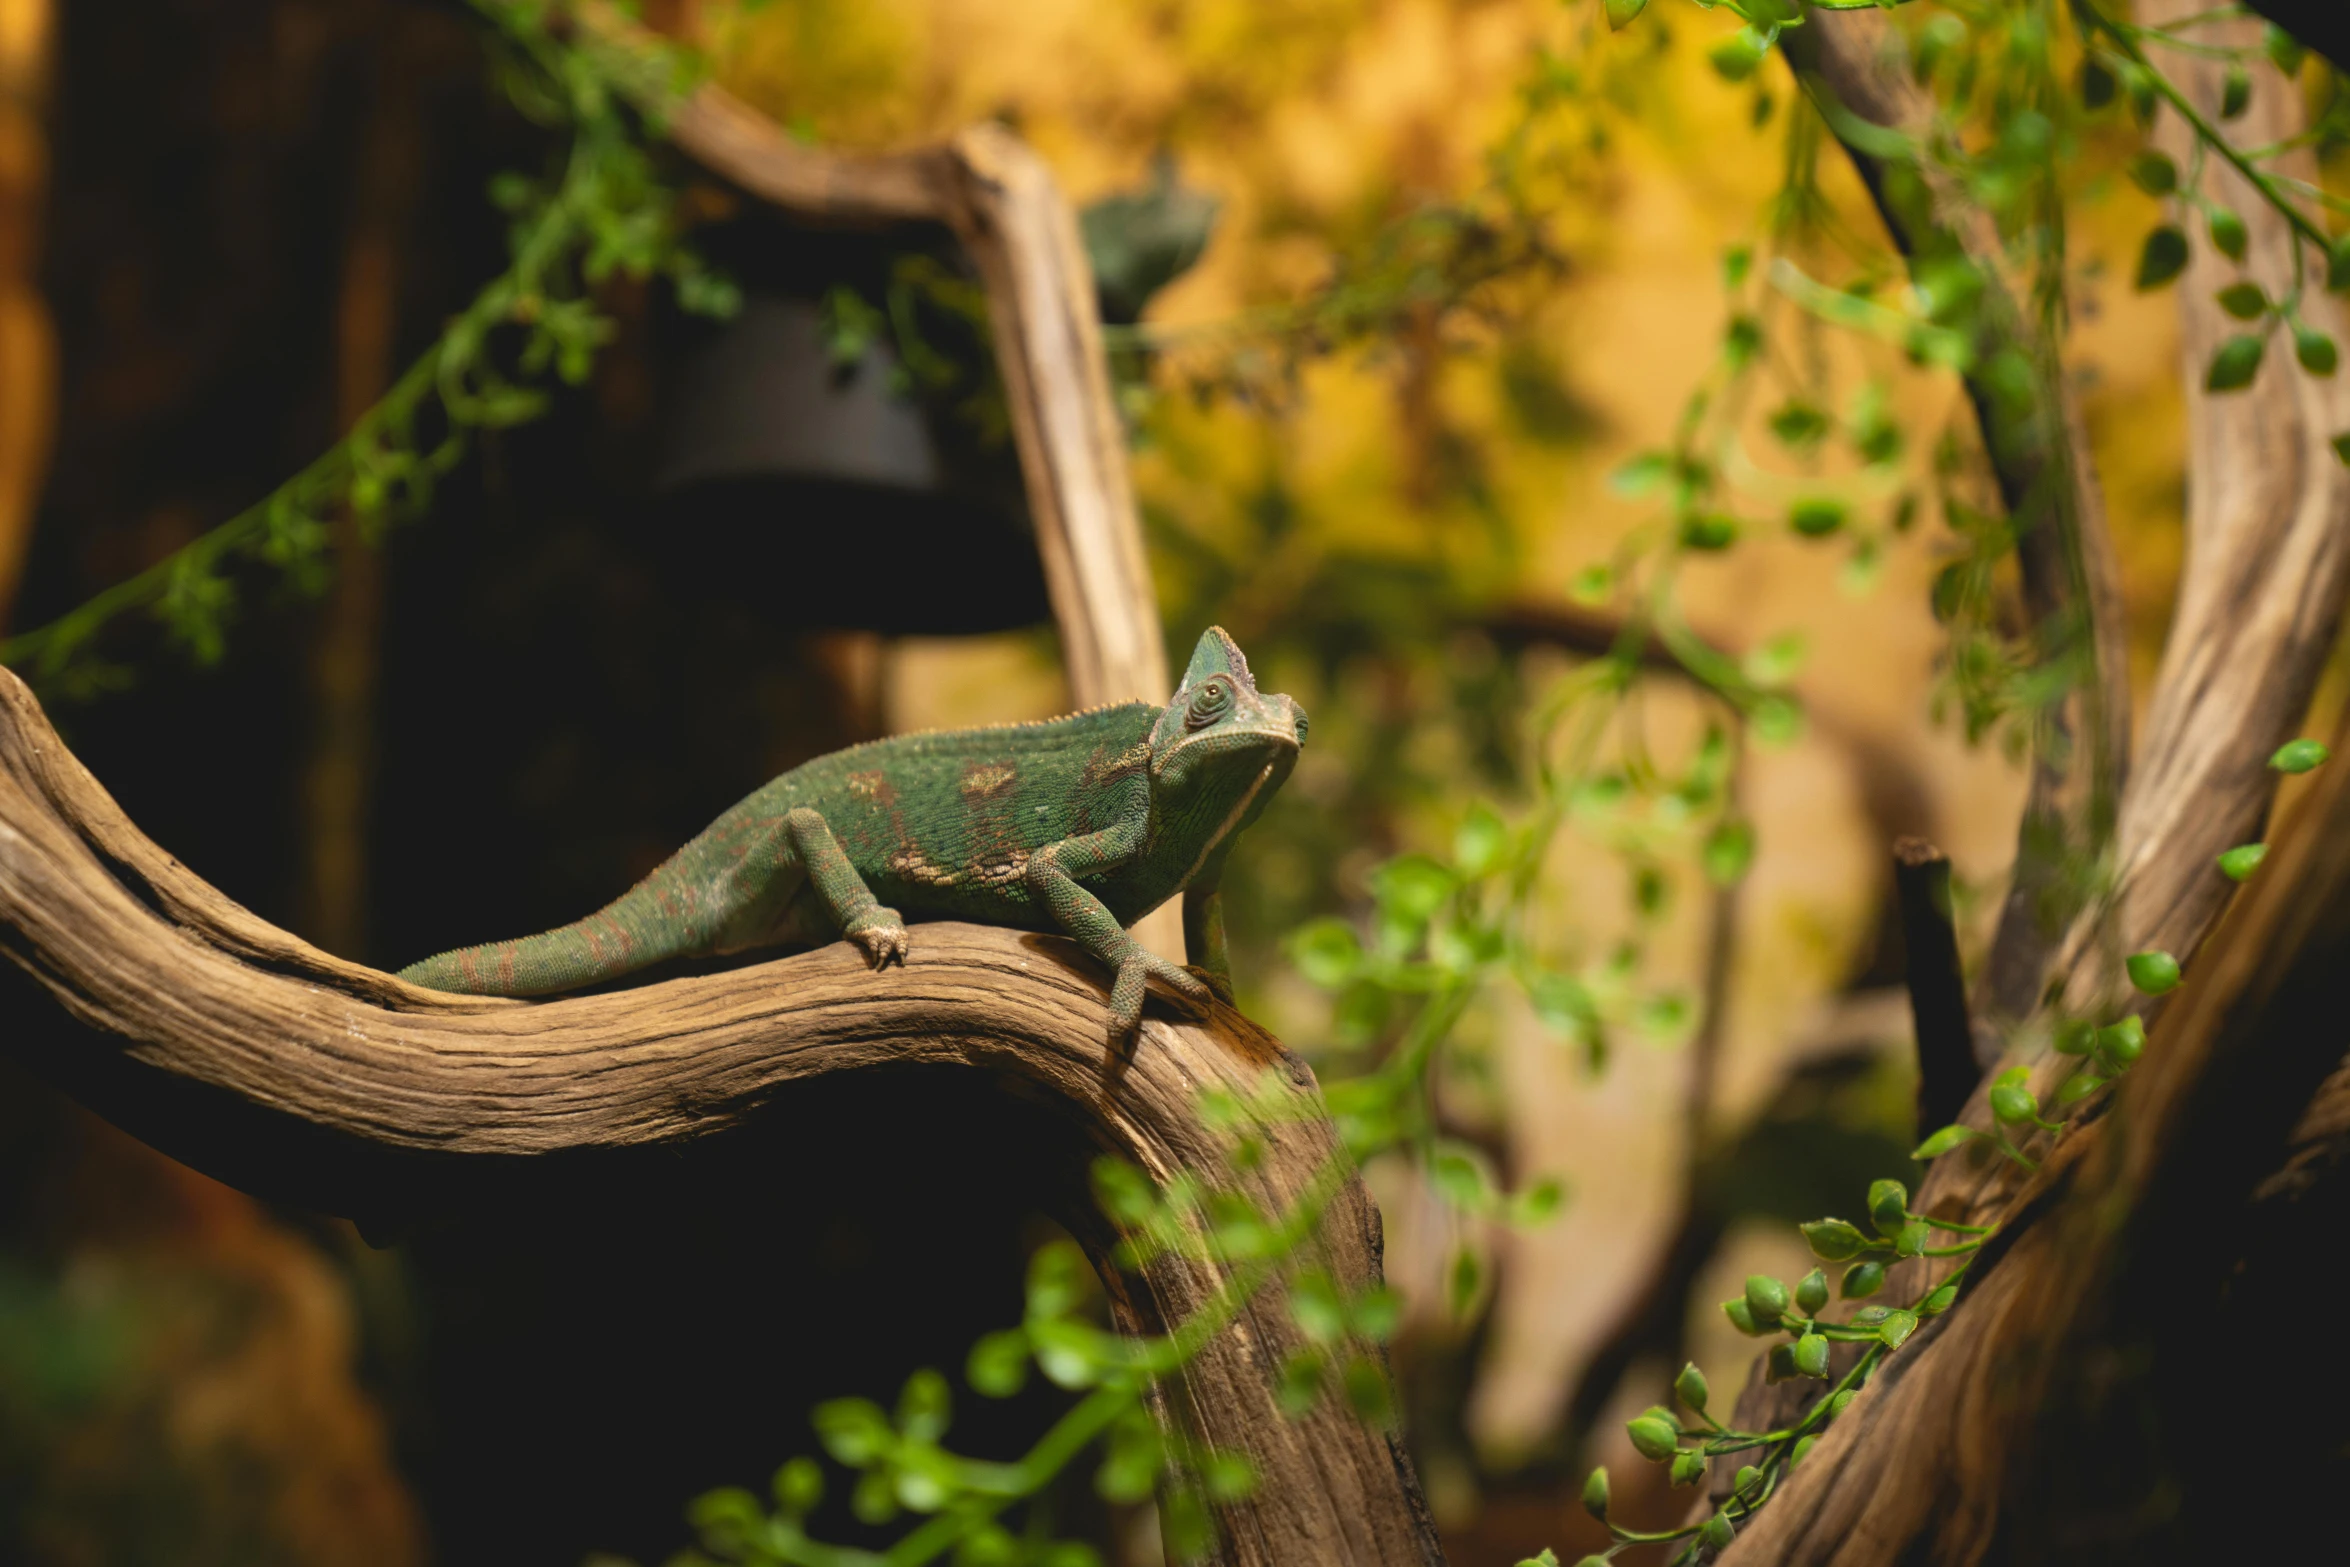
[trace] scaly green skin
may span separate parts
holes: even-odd
[[[1113,972],[1111,1040],[1128,1040],[1139,1022],[1146,979],[1155,976],[1194,1004],[1230,992],[1216,888],[1234,837],[1257,817],[1293,767],[1308,725],[1290,697],[1259,694],[1239,648],[1218,628],[1203,635],[1171,704],[1126,703],[1040,723],[889,738],[816,759],[773,780],[732,808],[628,893],[594,915],[538,936],[449,952],[404,969],[400,977],[431,989],[530,996],[596,984],[670,958],[819,945],[841,934],[861,944],[875,967],[908,954],[907,920],[952,918],[1070,935]],[[1184,894],[1186,938],[1200,975],[1148,954],[1125,928],[1178,893]]]

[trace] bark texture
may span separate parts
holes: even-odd
[[[2005,1226],[1956,1311],[1926,1327],[1861,1397],[1726,1559],[1735,1562],[1968,1562],[2020,1549],[2002,1529],[2002,1499],[2030,1491],[2025,1471],[2056,1375],[2091,1323],[2109,1319],[2136,1244],[2188,1200],[2238,1212],[2252,1182],[2328,1163],[2339,1140],[2320,1086],[2343,1053],[2338,1031],[2294,1026],[2312,1015],[2311,976],[2340,961],[2346,881],[2337,851],[2350,799],[2338,777],[2310,805],[2301,830],[2269,860],[2219,949],[2193,963],[2174,1017],[2120,985],[2119,956],[2155,947],[2192,959],[2236,891],[2213,863],[2221,850],[2260,838],[2276,784],[2265,760],[2299,723],[2333,640],[2350,576],[2350,477],[2326,445],[2350,423],[2350,404],[2337,380],[2307,377],[2276,347],[2249,389],[2212,395],[2201,384],[2212,349],[2235,330],[2212,298],[2239,270],[2199,240],[2179,288],[2190,432],[2187,568],[2142,742],[2119,800],[2113,832],[2114,889],[2053,947],[2065,1008],[2104,1016],[2134,1008],[2157,1024],[2142,1061],[2111,1101],[2094,1100],[2036,1177],[2005,1161],[1962,1156],[1940,1160],[1913,1202],[1917,1210]],[[1891,76],[1891,34],[1875,16],[1817,14],[1803,31],[1822,81],[1854,106]],[[2287,224],[2214,160],[2205,190],[2243,216],[2251,239],[2242,271],[2279,298],[2290,289],[2292,240]],[[2300,105],[2281,80],[2256,73],[2251,106],[2227,128],[2242,146],[2287,140],[2303,128]],[[2176,79],[2216,122],[2223,70],[2217,62],[2165,58]],[[2028,1031],[2009,1047],[2003,1062],[2029,1064],[2043,1093],[2073,1070]],[[2221,1104],[2239,1105],[2225,1167],[2199,1145],[2198,1118]],[[1787,1386],[1741,1401],[1740,1422],[1779,1415],[1804,1395]],[[2336,301],[2304,294],[2304,319],[2338,338],[2344,322]],[[1898,1268],[1885,1298],[1913,1298],[1931,1285],[1930,1264]],[[2196,8],[2184,0],[2147,0],[2139,21],[2177,20]],[[2205,29],[2212,43],[2256,38],[2257,23],[2218,20]],[[2184,127],[2166,114],[2155,134],[2184,163]],[[1982,1129],[1992,1124],[1979,1086],[1961,1118]],[[2315,169],[2294,152],[2280,172],[2313,179]],[[1993,1000],[2017,976],[1993,959]],[[2005,990],[2010,1005],[2038,991],[2038,963],[2030,987]]]
[[[1186,1169],[1239,1186],[1269,1212],[1288,1206],[1338,1153],[1305,1064],[1228,1008],[1197,1024],[1149,1019],[1130,1059],[1106,1056],[1104,980],[1067,941],[957,924],[919,926],[911,963],[876,974],[845,944],[749,968],[532,1005],[430,993],[319,951],[240,909],[142,836],[61,743],[21,682],[0,672],[0,946],[82,1026],[4,1043],[96,1110],[189,1164],[255,1192],[381,1224],[427,1220],[495,1184],[543,1178],[585,1158],[657,1157],[660,1148],[755,1129],[761,1108],[803,1079],[907,1063],[969,1073],[979,1114],[989,1089],[1040,1098],[1064,1111],[1074,1145],[1128,1157],[1162,1180]],[[1440,1561],[1409,1459],[1396,1440],[1332,1406],[1292,1423],[1273,1407],[1281,1360],[1300,1342],[1277,1290],[1261,1295],[1168,1392],[1170,1414],[1208,1443],[1250,1453],[1265,1480],[1254,1501],[1226,1510],[1227,1558],[1234,1565]],[[1223,1139],[1197,1113],[1202,1089],[1253,1090],[1269,1077],[1305,1102],[1267,1122],[1262,1164],[1230,1174]],[[1124,1326],[1142,1331],[1181,1320],[1222,1282],[1206,1264],[1163,1261],[1113,1291]],[[1321,1226],[1321,1263],[1357,1288],[1379,1277],[1377,1210],[1351,1177]]]

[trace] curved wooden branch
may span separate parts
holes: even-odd
[[[2321,1122],[2319,1080],[2340,1055],[2338,1036],[2313,1068],[2290,1037],[2285,1013],[2262,1013],[2256,998],[2307,978],[2296,942],[2314,942],[2318,963],[2341,961],[2333,917],[2350,889],[2350,873],[2332,849],[2350,815],[2350,785],[2335,777],[2310,806],[2298,856],[2273,855],[2222,946],[2194,965],[2180,1019],[2165,1019],[2107,1121],[2075,1132],[2033,1181],[2004,1161],[1941,1160],[1915,1201],[1920,1210],[2007,1225],[2007,1254],[1949,1316],[1922,1333],[1829,1436],[1732,1554],[1737,1561],[1971,1560],[1990,1546],[2000,1504],[2001,1446],[2030,1436],[1991,1379],[1995,1346],[2030,1343],[2040,1357],[2075,1319],[2059,1302],[2093,1293],[2112,1239],[2092,1245],[2042,1214],[2094,1208],[2109,1225],[2146,1191],[2146,1162],[2180,1158],[2189,1101],[2233,1102],[2238,1085],[2303,1105]],[[2074,1010],[2111,1009],[2116,954],[2153,947],[2193,956],[2235,891],[2212,863],[2219,851],[2259,836],[2274,791],[2265,758],[2301,719],[2350,589],[2350,483],[2326,443],[2350,422],[2350,401],[2334,382],[2305,376],[2279,351],[2247,391],[2216,396],[2202,391],[2203,364],[2231,327],[2211,299],[2228,268],[2201,248],[2179,287],[2192,433],[2188,568],[2140,754],[2118,811],[2115,903],[2068,933],[2057,963]],[[2252,237],[2244,270],[2280,298],[2290,288],[2292,243],[2284,221],[2229,178],[2213,192],[2240,212]],[[2229,130],[2246,144],[2291,138],[2302,122],[2295,95],[2259,76],[2251,105]],[[2177,65],[2182,85],[2216,117],[2223,73],[2209,61]],[[2086,1163],[2125,1116],[2139,1169]],[[2331,299],[2302,295],[2309,323],[2340,337],[2343,315]],[[2140,20],[2177,19],[2195,8],[2187,0],[2146,0]],[[2035,1086],[2047,1091],[2070,1069],[2060,1057],[2038,1064]],[[1903,1267],[1887,1295],[1920,1293],[1923,1267]],[[2248,23],[2210,23],[2210,41],[2246,42]],[[1979,1090],[1963,1118],[1981,1128],[1991,1124]],[[2168,120],[2158,131],[2183,156],[2182,129]],[[1919,1507],[1876,1505],[1893,1494],[1926,1498]],[[2284,1147],[2261,1151],[2273,1170]]]
[[[763,1106],[805,1079],[889,1064],[949,1067],[1059,1106],[1076,1147],[1119,1153],[1163,1181],[1184,1170],[1237,1186],[1269,1213],[1287,1209],[1340,1155],[1306,1065],[1230,1009],[1197,1024],[1149,1020],[1130,1059],[1107,1055],[1104,986],[1069,942],[953,923],[921,926],[909,965],[873,974],[846,944],[728,972],[533,1005],[429,992],[321,953],[237,907],[144,838],[58,740],[22,683],[0,671],[0,944],[84,1029],[14,1030],[4,1044],[103,1114],[210,1174],[314,1208],[380,1220],[426,1218],[490,1184],[553,1174],[590,1153],[616,1157],[751,1128]],[[1260,1295],[1168,1391],[1169,1414],[1205,1442],[1251,1454],[1264,1481],[1254,1501],[1226,1510],[1227,1561],[1250,1564],[1440,1562],[1410,1462],[1396,1439],[1329,1407],[1294,1423],[1276,1413],[1273,1394],[1284,1357],[1302,1343],[1277,1290]],[[1164,1259],[1113,1288],[1124,1327],[1145,1331],[1182,1320],[1224,1282],[1210,1264]],[[1263,1126],[1264,1160],[1237,1174],[1197,1108],[1203,1088],[1253,1092],[1269,1078],[1305,1103]],[[1318,1235],[1324,1267],[1353,1288],[1376,1281],[1381,1263],[1378,1213],[1350,1176]]]
[[[2005,1212],[2005,1226],[1956,1309],[1925,1327],[1851,1407],[1728,1554],[1724,1563],[1837,1563],[1849,1567],[2007,1559],[2001,1544],[2017,1476],[2052,1460],[2040,1438],[2058,1401],[2046,1396],[2074,1353],[2096,1343],[2122,1270],[2136,1266],[2144,1295],[2176,1298],[2183,1316],[2217,1294],[2237,1259],[2245,1205],[2273,1198],[2309,1152],[2336,1142],[2345,1121],[2339,987],[2350,960],[2350,771],[2332,773],[2303,809],[2153,1035],[2106,1115],[2069,1133]]]

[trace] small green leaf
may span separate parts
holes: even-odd
[[[2055,1101],[2059,1107],[2067,1107],[2080,1101],[2104,1086],[2110,1080],[2093,1069],[2073,1074],[2058,1090]]]
[[[2131,984],[2142,993],[2150,996],[2165,994],[2180,983],[2180,967],[2174,955],[2160,950],[2150,950],[2129,955],[2125,965]]]
[[[1879,1179],[1871,1184],[1868,1193],[1867,1204],[1872,1223],[1879,1233],[1888,1237],[1898,1234],[1908,1219],[1907,1201],[1908,1193],[1904,1183],[1891,1179]]]
[[[1003,1398],[1016,1394],[1024,1383],[1029,1361],[1029,1344],[1026,1335],[1017,1328],[987,1334],[974,1344],[966,1365],[966,1378],[973,1389],[988,1397]]]
[[[1603,1466],[1594,1469],[1587,1478],[1582,1490],[1581,1501],[1586,1511],[1594,1518],[1604,1521],[1608,1513],[1610,1498],[1610,1484],[1607,1469]]]
[[[1705,1477],[1707,1462],[1703,1453],[1692,1448],[1674,1454],[1669,1471],[1669,1483],[1675,1487],[1693,1486]]]
[[[1728,81],[1739,82],[1751,77],[1759,66],[1769,46],[1760,32],[1750,25],[1714,47],[1708,54],[1708,59],[1718,74]]]
[[[1886,1269],[1881,1263],[1874,1261],[1863,1261],[1846,1270],[1841,1283],[1841,1294],[1848,1299],[1865,1299],[1881,1289],[1886,1279]]]
[[[1377,1357],[1358,1355],[1349,1359],[1342,1371],[1341,1382],[1348,1403],[1360,1420],[1376,1425],[1386,1425],[1392,1417],[1393,1399],[1385,1370]]]
[[[2062,1021],[2053,1033],[2052,1047],[2058,1054],[2075,1055],[2087,1054],[2094,1046],[2097,1032],[2095,1024],[2085,1018],[2073,1018]]]
[[[1917,1314],[1922,1317],[1937,1315],[1949,1309],[1957,1298],[1958,1286],[1953,1283],[1946,1283],[1933,1291],[1917,1306]]]
[[[2345,433],[2331,438],[2329,443],[2337,458],[2345,465],[2350,467],[2350,433]]]
[[[2331,376],[2338,366],[2338,349],[2334,340],[2325,332],[2297,323],[2294,328],[2295,354],[2303,369],[2314,375]]]
[[[1798,1337],[1793,1350],[1793,1358],[1796,1369],[1801,1375],[1816,1379],[1825,1378],[1828,1372],[1830,1344],[1824,1336],[1815,1332],[1808,1332]]]
[[[1553,1549],[1545,1547],[1537,1556],[1521,1559],[1514,1567],[1560,1567],[1559,1561]],[[1605,1557],[1586,1557],[1582,1561],[1598,1561],[1605,1567]],[[1577,1567],[1582,1567],[1582,1562],[1578,1561]],[[1640,4],[1645,4],[1645,0],[1639,0]]]
[[[2220,869],[2230,880],[2240,883],[2248,879],[2263,861],[2267,852],[2266,843],[2250,843],[2227,850],[2219,856],[2217,862]]]
[[[1745,1336],[1758,1337],[1770,1332],[1770,1328],[1757,1321],[1746,1299],[1742,1296],[1722,1303],[1722,1309],[1734,1328]]]
[[[1717,1553],[1728,1548],[1735,1536],[1733,1525],[1724,1513],[1716,1512],[1699,1528],[1698,1539],[1705,1548]]]
[[[1961,1125],[1953,1124],[1936,1131],[1912,1151],[1911,1158],[1919,1162],[1926,1162],[1950,1152],[1978,1134],[1971,1128]]]
[[[1706,1409],[1711,1392],[1703,1372],[1694,1362],[1689,1362],[1675,1379],[1674,1388],[1676,1396],[1693,1411],[1702,1412]]]
[[[2144,1022],[2135,1014],[2131,1014],[2097,1031],[2096,1056],[2116,1068],[2125,1068],[2141,1057],[2145,1044]]]
[[[1736,882],[1745,875],[1753,859],[1755,848],[1755,830],[1750,822],[1742,818],[1731,818],[1718,823],[1708,837],[1703,850],[1703,867],[1708,878],[1717,885],[1726,886]]]
[[[2350,292],[2350,233],[2336,236],[2329,247],[2325,286],[2331,292]]]
[[[2104,109],[2115,99],[2118,84],[2113,71],[2093,55],[2082,59],[2078,77],[2078,90],[2084,107],[2093,112]]]
[[[2222,120],[2231,120],[2241,115],[2249,104],[2251,93],[2251,78],[2241,63],[2230,63],[2224,78],[2220,113]]]
[[[2182,272],[2188,260],[2188,245],[2184,233],[2174,226],[2162,225],[2150,232],[2142,249],[2135,281],[2138,290],[2147,291],[2166,285]]]
[[[2247,280],[2230,285],[2217,293],[2216,300],[2227,314],[2239,320],[2257,319],[2269,309],[2269,301],[2265,291],[2258,283]]]
[[[1759,1323],[1775,1322],[1785,1311],[1789,1302],[1789,1293],[1783,1282],[1769,1275],[1757,1274],[1749,1276],[1745,1283],[1744,1298],[1754,1319]]]
[[[2287,743],[2271,756],[2268,766],[2275,770],[2287,774],[2299,774],[2309,772],[2326,761],[2331,753],[2323,743],[2310,738],[2300,738]]]
[[[1787,696],[1773,694],[1754,704],[1749,716],[1756,738],[1767,745],[1782,746],[1791,744],[1801,735],[1803,728],[1803,708]]]
[[[825,1451],[846,1467],[863,1468],[873,1464],[894,1446],[896,1437],[885,1413],[875,1404],[863,1398],[844,1398],[820,1403],[810,1415]]]
[[[2030,1089],[2021,1085],[2005,1084],[1994,1088],[1989,1095],[1990,1108],[1996,1119],[2002,1123],[2011,1125],[2031,1122],[2038,1117],[2038,1101]]]
[[[2270,22],[2263,27],[2263,47],[2268,57],[2287,78],[2297,77],[2307,56],[2307,50],[2284,29]]]
[[[1825,1261],[1844,1261],[1856,1256],[1870,1244],[1867,1236],[1855,1226],[1840,1219],[1829,1218],[1803,1224],[1799,1228],[1814,1255]]]
[[[1627,1431],[1635,1450],[1643,1457],[1655,1462],[1661,1462],[1674,1457],[1678,1450],[1678,1433],[1673,1421],[1645,1415],[1628,1422]]]
[[[1878,1330],[1879,1339],[1889,1348],[1898,1349],[1915,1330],[1919,1320],[1913,1312],[1906,1310],[1896,1310],[1890,1313]]]
[[[1695,551],[1711,553],[1729,549],[1738,537],[1738,524],[1734,518],[1720,513],[1693,513],[1681,519],[1678,536],[1683,547]]]
[[[1462,874],[1472,878],[1485,876],[1501,867],[1509,849],[1509,832],[1506,822],[1492,806],[1480,801],[1473,804],[1455,837],[1455,859]]]
[[[1795,1292],[1795,1300],[1799,1309],[1807,1315],[1816,1315],[1829,1302],[1830,1290],[1823,1271],[1815,1268],[1800,1280]]]
[[[1791,508],[1789,522],[1795,533],[1808,538],[1824,537],[1836,532],[1844,526],[1848,512],[1842,502],[1831,498],[1816,497],[1799,501]]]
[[[2206,390],[2215,393],[2234,391],[2249,385],[2257,373],[2265,350],[2265,338],[2257,335],[2240,334],[2227,340],[2215,353],[2207,369],[2205,380]]]
[[[1276,1403],[1285,1416],[1295,1420],[1310,1411],[1319,1400],[1326,1379],[1327,1362],[1319,1350],[1301,1349],[1291,1354],[1283,1363],[1276,1391]]]
[[[2148,150],[2135,155],[2128,166],[2128,176],[2143,192],[2159,198],[2173,193],[2179,184],[2176,164],[2166,155],[2158,151]]]
[[[1569,596],[1576,602],[1588,605],[1606,602],[1614,590],[1614,573],[1606,565],[1594,565],[1580,570],[1570,581]]]
[[[1466,1245],[1456,1250],[1449,1272],[1448,1293],[1451,1310],[1455,1318],[1465,1318],[1476,1300],[1482,1283],[1482,1265],[1477,1253]]]
[[[1646,7],[1648,0],[1605,0],[1605,12],[1611,30],[1621,30],[1639,16]]]
[[[1897,1255],[1904,1257],[1915,1257],[1922,1254],[1931,1235],[1930,1226],[1923,1219],[1912,1219],[1894,1240],[1894,1249]]]
[[[2242,219],[2230,209],[2215,206],[2209,210],[2207,221],[2209,234],[2214,247],[2231,260],[2242,261],[2245,255],[2248,242],[2248,232]]]

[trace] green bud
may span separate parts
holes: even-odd
[[[1710,1391],[1704,1372],[1693,1362],[1689,1362],[1675,1380],[1674,1389],[1677,1397],[1691,1410],[1702,1412],[1707,1406]]]
[[[1947,1310],[1955,1301],[1958,1291],[1956,1284],[1945,1284],[1933,1291],[1917,1306],[1917,1312],[1920,1317],[1937,1315]]]
[[[1862,1299],[1874,1294],[1883,1286],[1887,1272],[1881,1262],[1865,1261],[1855,1264],[1845,1272],[1841,1286],[1842,1295],[1849,1299]]]
[[[1830,1297],[1830,1290],[1824,1274],[1820,1269],[1815,1268],[1800,1281],[1795,1292],[1796,1305],[1807,1315],[1814,1315],[1827,1304]]]
[[[1775,1322],[1784,1312],[1789,1302],[1789,1295],[1785,1285],[1774,1277],[1758,1274],[1749,1276],[1745,1284],[1744,1298],[1755,1321],[1762,1323]]]
[[[1800,1464],[1818,1442],[1818,1435],[1806,1435],[1796,1442],[1790,1454],[1789,1465],[1791,1469]]]
[[[1905,1226],[1895,1241],[1895,1249],[1898,1255],[1905,1257],[1916,1257],[1923,1253],[1931,1234],[1930,1228],[1924,1220],[1914,1220]]]
[[[2245,257],[2248,241],[2248,231],[2241,217],[2233,211],[2223,207],[2213,207],[2208,214],[2208,231],[2213,245],[2231,260],[2241,261]]]
[[[2263,843],[2250,843],[2227,850],[2217,857],[2218,868],[2231,880],[2240,883],[2248,879],[2263,861],[2267,852],[2267,845]]]
[[[2271,756],[2269,765],[2272,769],[2289,774],[2305,773],[2324,763],[2330,754],[2326,746],[2313,739],[2301,738],[2287,743]]]
[[[1994,1088],[1989,1095],[1990,1108],[1998,1121],[2008,1124],[2029,1122],[2037,1118],[2039,1108],[2037,1099],[2030,1089],[2020,1085],[2006,1084]]]
[[[1698,1536],[1700,1543],[1709,1549],[1717,1552],[1726,1549],[1734,1540],[1734,1529],[1725,1514],[1717,1512],[1701,1526]]]
[[[1585,1482],[1582,1493],[1582,1505],[1591,1516],[1602,1521],[1606,1519],[1609,1505],[1610,1493],[1608,1470],[1604,1466],[1594,1469]]]
[[[1722,1303],[1722,1308],[1733,1326],[1745,1336],[1758,1337],[1770,1331],[1768,1327],[1757,1322],[1744,1296]]]
[[[2104,1086],[2110,1080],[2095,1069],[2089,1069],[2073,1074],[2059,1089],[2056,1095],[2056,1105],[2061,1108],[2068,1107],[2084,1099]]]
[[[1628,1423],[1627,1430],[1635,1450],[1644,1458],[1660,1462],[1672,1457],[1678,1450],[1678,1433],[1675,1423],[1651,1415],[1637,1418]]]
[[[1882,1323],[1891,1313],[1892,1308],[1879,1305],[1862,1308],[1853,1314],[1850,1320],[1850,1325],[1856,1328],[1872,1328]]]
[[[1716,513],[1699,513],[1683,518],[1679,531],[1680,541],[1684,547],[1697,551],[1714,552],[1725,550],[1735,543],[1739,526],[1734,518]]]
[[[1762,1479],[1761,1471],[1753,1465],[1742,1465],[1734,1474],[1732,1485],[1733,1494],[1744,1496],[1758,1487]]]
[[[1867,1204],[1872,1223],[1881,1234],[1889,1237],[1898,1234],[1907,1221],[1907,1191],[1902,1182],[1889,1179],[1881,1179],[1872,1183],[1868,1193]]]
[[[2146,995],[2160,995],[2176,988],[2180,981],[2180,967],[2175,957],[2166,951],[2150,950],[2130,955],[2126,961],[2127,973],[2133,986]]]
[[[2220,114],[2223,119],[2234,119],[2242,114],[2250,101],[2252,86],[2249,74],[2240,62],[2231,64],[2224,75]]]
[[[1684,1449],[1673,1457],[1669,1472],[1669,1484],[1674,1487],[1694,1486],[1704,1478],[1707,1462],[1703,1453],[1695,1449]]]
[[[2123,1068],[2134,1062],[2144,1053],[2145,1037],[2143,1021],[2134,1013],[2098,1031],[2097,1054],[2103,1059]]]
[[[1791,1344],[1783,1341],[1773,1346],[1766,1357],[1765,1368],[1765,1382],[1773,1384],[1795,1378],[1800,1374],[1794,1363]]]
[[[1846,1261],[1868,1246],[1868,1237],[1854,1225],[1840,1219],[1831,1218],[1805,1223],[1799,1227],[1815,1256],[1825,1261]]]
[[[2088,1053],[2093,1047],[2096,1039],[2096,1026],[2086,1018],[2070,1018],[2060,1024],[2055,1031],[2051,1047],[2059,1054],[2080,1055]]]
[[[1919,1162],[1928,1162],[1950,1152],[1980,1134],[1970,1127],[1955,1124],[1941,1128],[1912,1151],[1911,1158]]]
[[[1817,1379],[1826,1377],[1829,1363],[1830,1343],[1824,1336],[1815,1332],[1803,1334],[1796,1342],[1793,1352],[1793,1360],[1796,1370],[1802,1375]]]

